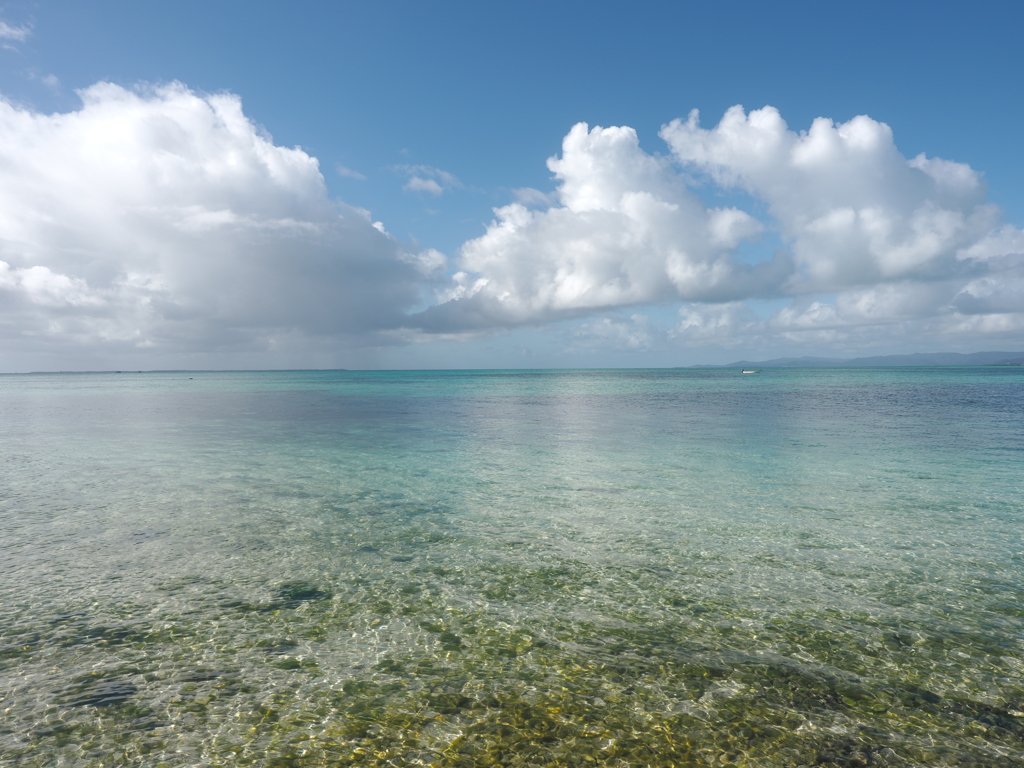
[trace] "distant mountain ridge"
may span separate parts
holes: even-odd
[[[910,367],[914,366],[931,367],[981,366],[994,365],[1024,365],[1024,352],[978,352],[969,354],[957,353],[917,353],[906,355],[893,355],[862,357],[849,359],[814,357],[787,357],[755,362],[745,360],[723,365],[695,365],[690,368],[743,368],[766,367],[806,368],[817,367]]]

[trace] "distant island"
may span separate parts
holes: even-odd
[[[906,355],[889,355],[853,358],[849,359],[814,357],[810,356],[778,358],[756,362],[744,360],[722,365],[694,365],[689,368],[742,368],[765,367],[808,368],[843,367],[900,367],[921,366],[944,367],[971,366],[1024,366],[1024,352],[978,352],[969,354],[955,353],[918,353]]]

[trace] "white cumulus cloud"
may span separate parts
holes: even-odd
[[[548,166],[558,180],[557,203],[536,211],[519,202],[494,210],[497,217],[483,236],[463,244],[458,263],[464,273],[480,276],[473,282],[461,277],[458,289],[446,296],[456,299],[424,314],[425,323],[442,329],[464,323],[513,324],[586,314],[603,309],[679,299],[718,301],[777,292],[792,270],[785,256],[766,259],[752,266],[733,258],[740,243],[757,240],[764,226],[750,214],[732,207],[708,208],[689,190],[668,160],[643,152],[634,129],[626,127],[592,128],[580,122],[564,138],[562,156],[549,159]],[[529,202],[538,203],[542,198],[530,193]]]
[[[957,255],[991,234],[999,223],[1000,211],[985,201],[985,188],[979,174],[966,165],[921,155],[908,160],[897,151],[890,127],[862,115],[840,125],[819,117],[804,134],[790,130],[777,110],[769,106],[746,114],[741,107],[732,107],[714,129],[702,129],[695,110],[686,121],[676,120],[663,128],[660,134],[683,165],[707,173],[720,187],[741,189],[764,202],[802,270],[792,276],[789,288],[795,292],[826,291],[911,277],[934,280],[958,272]]]
[[[748,113],[738,106],[728,110],[716,127],[702,128],[696,111],[663,127],[660,134],[671,152],[667,157],[643,151],[633,128],[574,126],[563,141],[562,154],[547,161],[558,188],[550,195],[534,190],[515,190],[518,201],[498,209],[485,234],[462,245],[453,284],[437,292],[440,303],[420,316],[424,329],[448,332],[460,328],[533,324],[646,304],[681,302],[681,322],[667,334],[678,344],[700,345],[769,339],[811,343],[889,335],[936,339],[973,332],[1013,334],[1024,327],[1024,232],[1003,222],[1001,210],[987,202],[982,175],[967,165],[924,155],[906,159],[897,149],[890,127],[863,115],[841,124],[820,117],[804,132],[792,131],[772,106]],[[741,207],[709,207],[697,192],[745,192]],[[762,320],[745,302],[758,298],[789,299],[793,303]],[[770,232],[784,247],[773,253],[759,241]]]
[[[713,128],[702,128],[696,113],[662,127],[667,155],[645,152],[633,128],[574,126],[564,138],[561,154],[548,160],[555,190],[516,189],[481,236],[464,243],[452,261],[435,248],[406,248],[366,212],[330,199],[318,161],[299,148],[280,147],[245,115],[237,95],[196,93],[180,83],[132,90],[101,82],[81,92],[82,107],[69,113],[42,114],[0,99],[0,341],[6,354],[20,350],[223,355],[439,339],[474,339],[512,327],[582,318],[570,334],[572,349],[660,350],[666,345],[736,347],[840,345],[863,348],[885,341],[911,346],[951,339],[1019,340],[1024,328],[1024,235],[987,202],[982,175],[966,165],[924,155],[906,159],[897,149],[890,127],[864,116],[839,124],[821,117],[803,132],[792,131],[773,107],[747,112],[735,106]],[[408,191],[435,197],[463,187],[455,176],[430,165],[396,166]],[[720,192],[739,192],[736,206],[707,204]],[[678,318],[660,324],[665,311],[642,309],[655,303],[677,308]],[[336,172],[359,179],[361,174],[339,165]],[[751,305],[775,307],[758,315]]]
[[[203,95],[178,84],[132,90],[101,82],[81,92],[82,108],[70,113],[45,115],[0,100],[0,327],[7,349],[20,345],[108,349],[144,348],[172,351],[267,349],[274,338],[337,338],[397,327],[420,300],[419,281],[444,261],[435,250],[412,256],[365,213],[328,198],[317,160],[299,149],[281,147],[244,115],[239,98],[231,94]]]

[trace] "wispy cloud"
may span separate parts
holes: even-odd
[[[336,165],[336,171],[340,176],[362,181],[367,179],[366,175],[340,164]]]
[[[424,193],[435,196],[440,196],[446,191],[463,188],[462,184],[454,175],[435,167],[424,165],[399,165],[394,168],[409,177],[407,183],[403,185],[403,189],[411,192]]]
[[[50,74],[42,74],[37,71],[29,69],[26,73],[28,79],[41,82],[41,83],[52,91],[59,91],[61,83],[59,79],[56,75]]]
[[[556,202],[556,199],[550,195],[533,188],[526,187],[513,189],[512,192],[516,202],[528,207],[532,207],[549,206]]]
[[[419,176],[412,176],[409,180],[403,187],[404,190],[415,192],[424,192],[436,196],[443,195],[444,189],[436,180],[428,178],[423,178]]]
[[[0,40],[4,40],[18,42],[24,41],[31,33],[31,27],[27,25],[23,26],[13,26],[3,21],[0,21]]]

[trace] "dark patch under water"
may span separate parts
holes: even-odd
[[[103,680],[73,687],[65,693],[64,705],[72,707],[88,706],[99,707],[106,707],[123,703],[137,692],[136,686],[131,683]]]

